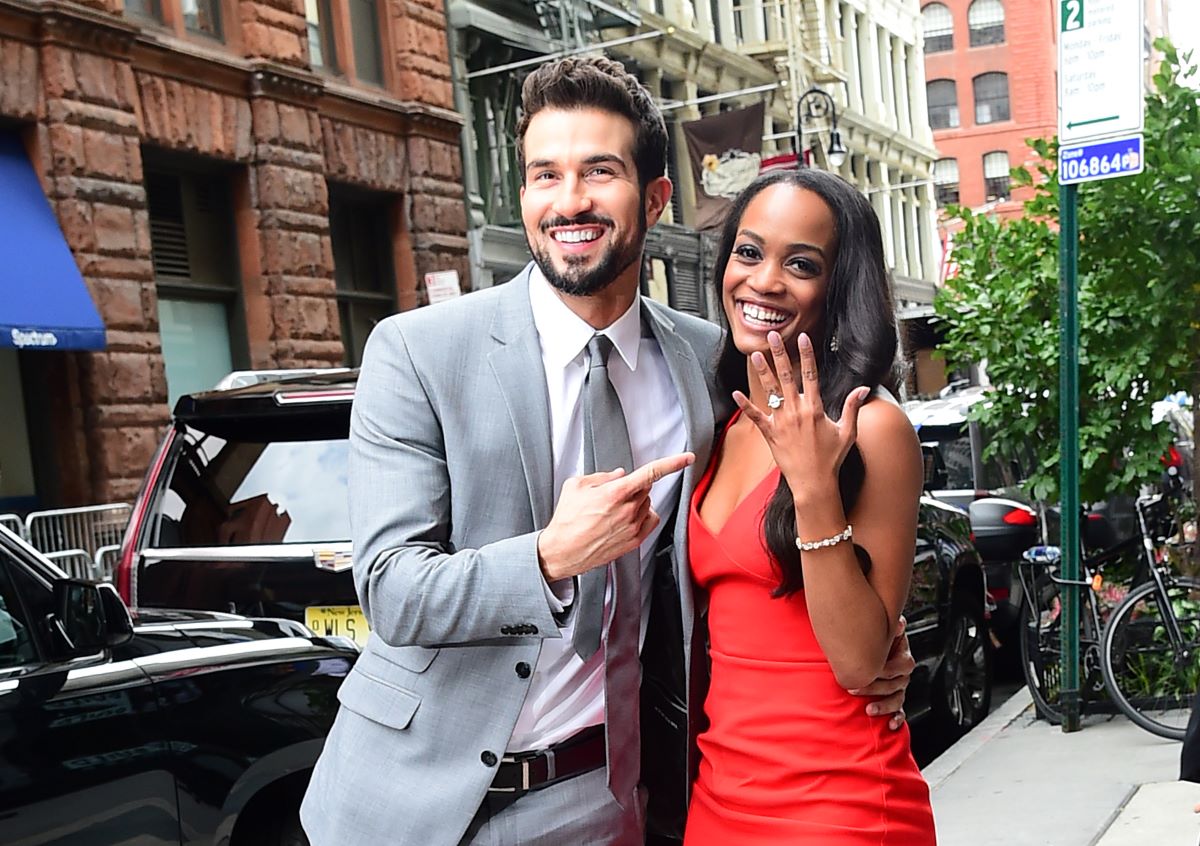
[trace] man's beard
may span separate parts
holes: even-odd
[[[616,280],[619,275],[640,258],[648,226],[643,203],[639,203],[638,229],[629,241],[611,244],[590,269],[586,265],[587,257],[565,256],[566,269],[560,272],[555,266],[548,248],[540,248],[526,232],[527,244],[535,261],[545,277],[554,288],[569,296],[588,296],[602,291]],[[556,217],[545,220],[539,225],[539,230],[549,238],[548,230],[553,227],[592,224],[612,227],[612,219],[586,212],[571,219]]]

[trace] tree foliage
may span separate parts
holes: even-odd
[[[1079,252],[1080,486],[1083,501],[1095,501],[1155,479],[1162,470],[1159,460],[1171,438],[1165,426],[1151,424],[1151,403],[1181,389],[1200,400],[1200,94],[1185,83],[1198,73],[1190,53],[1181,57],[1166,39],[1154,43],[1163,60],[1145,109],[1145,171],[1139,175],[1084,184],[1078,187]],[[989,380],[997,387],[993,402],[976,404],[971,412],[995,433],[990,451],[1000,457],[1018,455],[1032,446],[1040,461],[1029,482],[1030,492],[1039,499],[1057,500],[1059,477],[1059,290],[1057,140],[1038,139],[1028,142],[1042,162],[1034,170],[1014,169],[1014,183],[1034,189],[1021,219],[1001,220],[960,207],[950,210],[964,223],[953,244],[959,272],[939,293],[935,306],[946,339],[940,351],[956,367],[985,359]]]

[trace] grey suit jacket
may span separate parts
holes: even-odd
[[[536,553],[536,536],[553,515],[552,455],[545,375],[529,302],[527,268],[511,282],[443,304],[397,315],[379,324],[369,339],[353,405],[350,448],[350,500],[357,590],[373,634],[338,695],[342,706],[304,801],[301,818],[315,846],[337,843],[451,845],[459,842],[495,774],[493,757],[503,755],[530,683],[515,671],[517,663],[536,663],[543,639],[562,636],[547,601]],[[706,322],[644,300],[646,321],[659,343],[681,399],[689,444],[698,461],[684,472],[681,496],[685,503],[708,460],[715,428],[709,378],[720,330]],[[671,534],[685,644],[681,654],[690,654],[693,602],[686,562],[687,508],[679,508]]]

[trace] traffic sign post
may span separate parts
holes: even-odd
[[[1145,21],[1142,0],[1059,0],[1059,118],[1060,252],[1060,453],[1062,601],[1062,670],[1060,691],[1064,733],[1080,729],[1079,636],[1080,598],[1079,404],[1078,365],[1079,334],[1077,308],[1078,226],[1076,196],[1078,183],[1141,173],[1144,167],[1143,130],[1144,103],[1142,41]]]

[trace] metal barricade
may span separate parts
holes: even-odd
[[[30,544],[43,553],[83,550],[93,562],[97,553],[102,547],[119,544],[131,512],[131,505],[124,503],[57,509],[30,513],[24,520],[24,535]]]
[[[115,569],[118,562],[121,548],[119,544],[102,546],[95,553],[94,560],[98,578],[108,582],[113,582]]]
[[[98,569],[92,555],[82,549],[71,549],[44,553],[45,557],[50,560],[65,572],[72,578],[88,580],[97,580],[99,576]]]
[[[3,526],[22,538],[26,537],[24,523],[18,514],[11,513],[0,514],[0,526]]]

